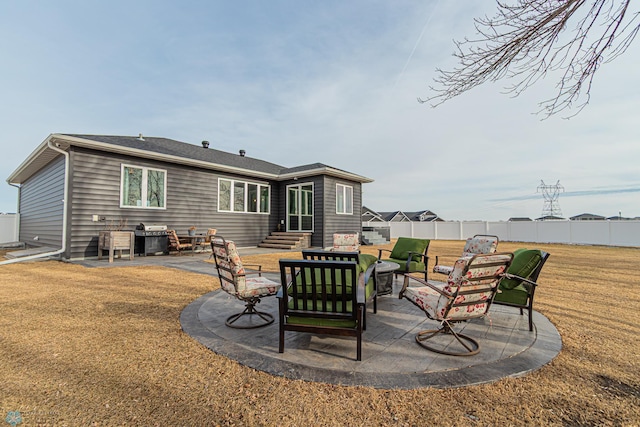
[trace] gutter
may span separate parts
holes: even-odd
[[[20,262],[59,255],[66,251],[67,219],[67,207],[69,175],[69,153],[60,149],[58,143],[53,144],[54,138],[52,138],[47,142],[47,146],[51,149],[65,156],[65,171],[64,175],[63,204],[63,220],[61,248],[55,251],[42,253],[29,256],[12,259],[0,262],[0,265],[10,264]],[[21,188],[13,184],[10,185]],[[18,212],[19,210],[19,203],[18,205]]]

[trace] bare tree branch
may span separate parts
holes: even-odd
[[[595,74],[601,65],[610,62],[626,51],[640,30],[639,12],[629,12],[630,0],[515,0],[515,4],[497,0],[498,13],[494,16],[474,19],[478,38],[455,41],[456,51],[453,55],[459,60],[459,65],[452,70],[437,69],[436,87],[429,87],[435,94],[425,99],[417,98],[420,103],[428,102],[435,107],[488,81],[494,82],[503,79],[516,81],[505,88],[507,93],[517,96],[551,72],[560,72],[560,78],[556,85],[557,95],[540,103],[538,113],[543,113],[546,118],[566,109],[577,108],[577,115],[589,102],[591,89]]]

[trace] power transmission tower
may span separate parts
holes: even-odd
[[[540,184],[537,188],[537,192],[542,192],[544,200],[543,208],[542,213],[542,217],[551,216],[556,216],[561,217],[562,215],[558,200],[559,198],[559,193],[564,191],[564,187],[560,184],[559,179],[555,185],[546,185],[542,179]]]

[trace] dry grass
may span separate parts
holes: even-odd
[[[1,376],[0,417],[13,410],[22,411],[24,425],[244,425],[397,425],[402,426],[445,425],[640,425],[640,388],[639,345],[640,280],[635,272],[640,256],[639,249],[553,245],[538,245],[552,254],[541,275],[536,307],[556,325],[563,339],[563,350],[552,363],[527,376],[486,385],[447,390],[425,389],[399,391],[339,386],[284,379],[250,369],[211,352],[180,330],[179,315],[184,307],[199,296],[220,286],[216,278],[160,267],[87,268],[56,262],[13,264],[0,267],[0,370]],[[428,253],[451,263],[461,250],[463,242],[433,241]],[[246,257],[244,262],[259,262],[268,270],[276,271],[278,258],[299,255],[289,253]],[[502,242],[499,249],[508,251],[524,245]],[[363,251],[377,254],[377,249],[368,247]]]

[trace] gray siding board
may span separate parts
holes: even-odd
[[[324,184],[324,194],[325,198],[324,211],[324,228],[322,246],[327,247],[333,245],[333,233],[346,231],[361,232],[362,224],[361,216],[362,196],[362,188],[361,183],[330,177],[326,177]],[[336,184],[341,184],[353,187],[353,215],[336,214]]]
[[[218,233],[236,241],[238,246],[255,246],[277,227],[277,214],[272,213],[278,189],[277,183],[271,183],[271,214],[225,213],[217,212],[218,177],[222,177],[254,182],[265,183],[265,180],[257,180],[250,177],[222,175],[208,171],[162,162],[157,162],[113,154],[102,153],[76,148],[73,153],[73,178],[71,226],[74,232],[70,235],[71,259],[97,256],[97,238],[99,231],[104,230],[106,226],[126,220],[128,229],[133,230],[138,223],[151,223],[164,224],[184,234],[191,225],[195,225],[199,232],[205,232],[207,228],[216,228]],[[127,208],[119,208],[121,163],[137,166],[167,170],[167,194],[166,209],[158,210]],[[92,221],[92,215],[106,216],[107,221],[97,223]]]
[[[62,230],[64,186],[64,157],[60,156],[46,166],[31,178],[21,185],[20,192],[20,240],[30,245],[39,246],[48,246],[60,248],[62,244]]]

